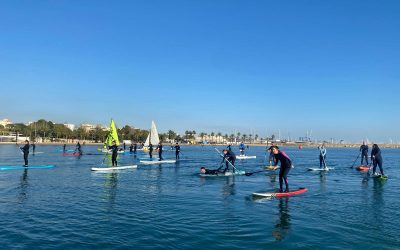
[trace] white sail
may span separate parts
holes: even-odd
[[[159,137],[157,129],[155,124],[153,120],[152,123],[149,135],[148,136],[144,145],[146,147],[148,147],[150,142],[153,146],[155,146],[159,144]]]

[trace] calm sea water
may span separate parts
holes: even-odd
[[[3,249],[122,249],[126,248],[143,249],[282,249],[400,249],[398,234],[400,230],[399,168],[400,150],[383,149],[384,168],[389,180],[383,182],[368,178],[350,167],[358,154],[357,149],[328,149],[327,165],[336,169],[324,174],[305,171],[310,167],[319,167],[318,149],[282,148],[293,159],[295,167],[289,174],[289,180],[292,190],[298,187],[308,187],[309,193],[288,199],[254,200],[251,195],[254,191],[274,191],[279,185],[276,173],[265,172],[247,176],[203,178],[197,174],[200,167],[217,168],[221,159],[212,147],[182,147],[182,160],[176,164],[145,166],[139,165],[137,169],[108,173],[92,173],[89,168],[102,165],[103,155],[85,155],[80,158],[61,156],[60,147],[38,145],[36,151],[45,152],[30,157],[30,165],[56,164],[56,168],[52,169],[0,171],[0,242]],[[256,155],[257,159],[238,161],[238,167],[250,172],[261,170],[265,164],[265,148],[251,147],[247,155]],[[23,165],[22,155],[14,145],[0,145],[0,165]],[[127,154],[119,157],[120,164],[140,163],[131,155]],[[84,153],[98,153],[95,146],[84,146]],[[174,158],[173,152],[164,152],[164,158]]]

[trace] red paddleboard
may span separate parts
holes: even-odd
[[[356,169],[357,170],[361,172],[368,172],[369,171],[369,167],[367,166],[357,166]]]
[[[274,198],[274,197],[278,198],[294,196],[302,194],[308,191],[308,189],[306,188],[299,188],[298,190],[290,192],[278,193],[280,192],[270,193],[253,193],[253,196],[257,197],[270,198]]]
[[[80,154],[78,153],[71,154],[65,153],[64,152],[63,156],[80,156]]]

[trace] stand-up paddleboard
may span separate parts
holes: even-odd
[[[77,153],[70,154],[68,153],[64,153],[63,156],[76,156],[74,157],[79,156],[81,156],[81,154]]]
[[[53,168],[56,166],[54,165],[45,165],[41,166],[30,166],[26,167],[22,166],[0,166],[0,170],[14,170],[31,169],[48,169]]]
[[[298,190],[290,192],[286,192],[282,193],[276,192],[258,193],[255,193],[251,194],[255,197],[262,198],[278,198],[294,196],[302,194],[308,191],[308,189],[306,188],[299,188]]]
[[[256,159],[256,156],[252,156],[242,155],[238,155],[237,154],[236,159],[244,160],[242,159]]]
[[[388,176],[384,175],[373,175],[370,177],[376,180],[387,180],[388,178]]]
[[[140,163],[148,165],[155,164],[167,164],[176,163],[176,160],[161,160],[161,161],[156,159],[154,160],[140,160]]]
[[[136,169],[137,167],[137,165],[129,165],[131,166],[127,166],[111,167],[104,167],[97,168],[95,167],[90,169],[93,171],[110,171],[117,170],[132,169]]]
[[[356,169],[357,170],[361,172],[365,172],[369,171],[370,168],[367,166],[357,166]]]
[[[43,154],[45,152],[32,152],[33,155],[38,154]]]
[[[233,172],[228,172],[222,173],[224,172],[219,172],[215,174],[204,174],[200,173],[199,175],[202,177],[220,177],[233,176],[240,175],[244,175],[247,173],[244,171],[237,171]]]
[[[308,168],[308,171],[329,171],[335,169],[333,168]]]

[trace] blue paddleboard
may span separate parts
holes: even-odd
[[[31,169],[46,169],[53,168],[56,166],[54,165],[46,165],[42,166],[30,166],[26,167],[22,166],[0,166],[0,170],[14,170]]]

